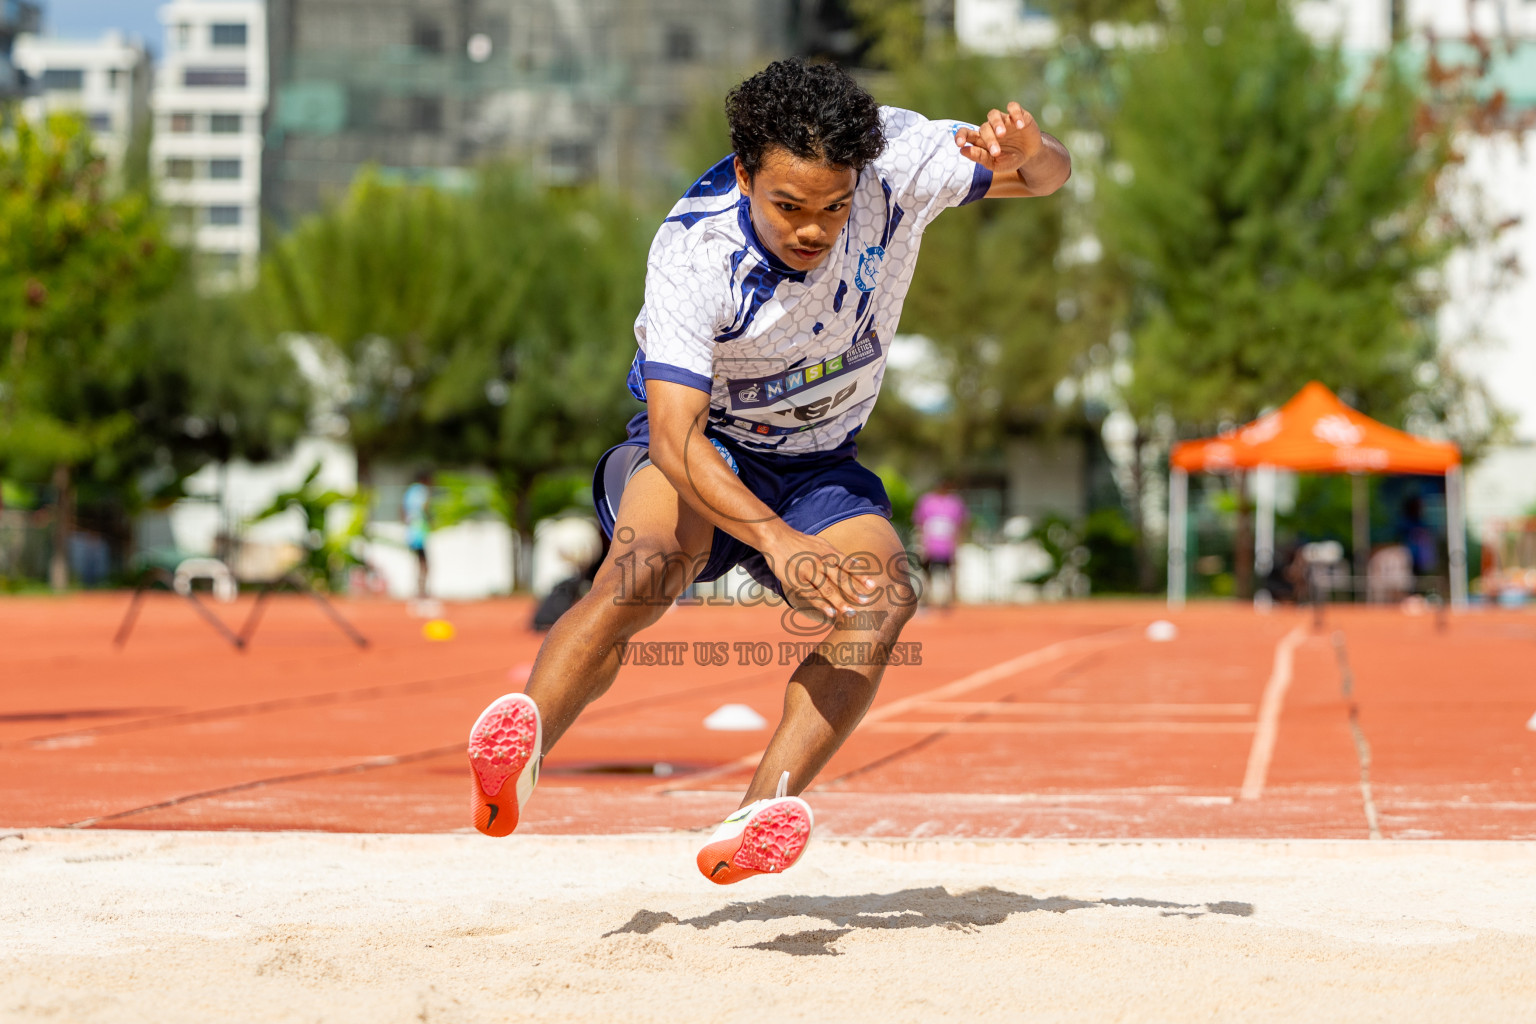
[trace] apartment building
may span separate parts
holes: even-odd
[[[111,164],[119,166],[136,135],[147,127],[152,75],[151,57],[142,41],[111,31],[98,40],[72,40],[24,34],[16,39],[12,58],[17,69],[26,76],[31,86],[21,108],[28,119],[38,123],[57,111],[73,111],[84,115],[100,149]]]
[[[261,243],[261,172],[263,124],[268,94],[266,4],[258,0],[175,0],[160,9],[165,48],[152,99],[155,128],[151,157],[162,199],[170,209],[174,226],[217,279],[246,280],[254,273]]]
[[[23,0],[0,0],[0,100],[16,99],[25,91],[25,81],[12,62],[13,43],[18,35],[24,33],[36,33],[39,29],[41,18],[39,5]]]
[[[678,174],[669,151],[671,131],[701,92],[718,96],[722,81],[763,57],[795,52],[800,37],[849,42],[785,0],[321,0],[269,0],[273,97],[264,196],[270,216],[285,225],[345,190],[360,169],[371,164],[386,176],[456,185],[475,164],[494,158],[515,159],[552,184],[595,182],[631,190],[674,187]]]

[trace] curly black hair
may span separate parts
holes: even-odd
[[[800,158],[859,170],[882,153],[885,143],[876,102],[853,78],[835,64],[810,64],[796,58],[777,61],[734,88],[726,97],[725,107],[735,154],[749,178],[755,177],[768,151],[777,146]]]

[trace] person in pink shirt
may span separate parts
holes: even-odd
[[[921,496],[916,504],[913,515],[914,524],[917,528],[922,567],[929,583],[930,603],[947,608],[955,596],[954,563],[962,530],[968,517],[963,500],[953,492],[948,480],[940,483],[937,489]],[[942,580],[942,593],[939,586]]]

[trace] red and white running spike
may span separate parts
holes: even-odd
[[[725,819],[698,854],[697,861],[700,872],[716,884],[730,884],[758,874],[782,872],[797,861],[808,842],[813,823],[812,810],[804,800],[786,795],[790,773],[786,771],[781,777],[775,797],[756,801],[740,809]]]
[[[468,743],[468,755],[472,771],[474,826],[484,834],[497,837],[509,835],[517,826],[520,815],[537,782],[542,744],[542,726],[536,703],[521,693],[501,696],[483,711],[472,727]]]

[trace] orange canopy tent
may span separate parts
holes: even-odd
[[[1348,407],[1322,383],[1310,382],[1280,409],[1218,437],[1177,443],[1171,452],[1169,574],[1169,602],[1182,605],[1185,588],[1185,539],[1187,515],[1187,477],[1190,472],[1228,472],[1239,469],[1259,469],[1256,491],[1259,509],[1256,537],[1255,569],[1267,573],[1273,558],[1273,469],[1280,468],[1301,472],[1354,474],[1362,485],[1365,473],[1437,474],[1447,477],[1447,520],[1453,606],[1466,603],[1466,559],[1461,494],[1461,454],[1455,444],[1420,438],[1386,426]],[[1356,575],[1363,578],[1366,543],[1362,504],[1363,486],[1356,485]]]

